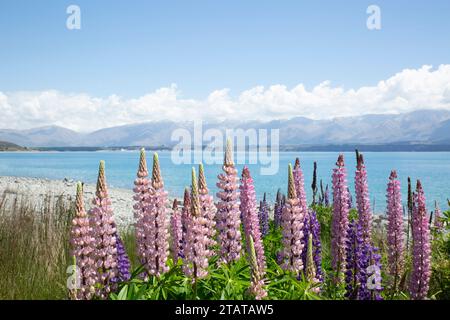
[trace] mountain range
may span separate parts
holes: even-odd
[[[203,123],[203,132],[211,128],[219,129],[223,132],[227,129],[280,129],[280,145],[291,146],[305,145],[354,144],[377,144],[412,143],[450,145],[450,111],[444,110],[421,110],[408,113],[391,115],[367,115],[352,117],[344,117],[325,120],[315,120],[303,117],[297,117],[287,120],[275,120],[266,122],[258,121],[228,121]],[[0,140],[27,147],[103,147],[148,146],[172,146],[178,142],[171,141],[171,134],[175,129],[183,128],[193,132],[193,122],[154,121],[106,128],[88,133],[82,133],[56,126],[49,126],[23,130],[0,129]]]

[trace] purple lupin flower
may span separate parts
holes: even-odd
[[[365,244],[362,237],[361,225],[354,221],[349,224],[347,231],[346,246],[346,255],[345,288],[346,290],[345,297],[351,300],[357,300],[359,298],[359,290],[361,289],[361,285],[365,286],[364,277],[365,279],[365,269],[367,266],[367,255],[363,248]]]
[[[320,225],[319,221],[318,221],[316,212],[310,209],[307,217],[304,221],[303,234],[304,232],[304,238],[309,238],[310,234],[312,237],[312,252],[311,252],[315,266],[315,276],[321,283],[323,280],[321,252]],[[308,257],[310,253],[308,244],[306,243],[307,250],[303,250],[302,255],[303,264],[307,266]]]
[[[213,248],[216,244],[215,238],[216,232],[215,228],[216,224],[215,220],[216,218],[216,208],[213,200],[213,196],[209,195],[209,191],[207,185],[203,166],[201,163],[199,166],[199,174],[198,187],[200,204],[201,214],[206,220],[205,222],[208,230],[207,236],[208,238],[208,247],[209,257],[213,256],[214,252]]]
[[[196,175],[195,168],[192,168],[191,204],[190,215],[187,221],[186,245],[184,251],[185,256],[183,270],[187,276],[192,278],[192,282],[196,283],[197,279],[206,277],[208,273],[207,271],[208,267],[208,258],[210,255],[208,247],[210,243],[208,235],[209,230],[206,224],[206,218],[202,214]]]
[[[105,165],[104,161],[100,161],[97,184],[95,196],[93,200],[93,206],[89,211],[90,223],[92,228],[93,236],[96,240],[96,246],[94,252],[94,259],[97,272],[96,279],[96,295],[101,299],[106,299],[111,292],[115,291],[116,285],[113,280],[118,276],[117,261],[117,256],[116,231],[111,203],[108,193],[105,175]]]
[[[347,185],[346,175],[347,175],[344,165],[344,159],[342,154],[340,154],[336,163],[337,168],[333,169],[332,179],[333,187],[333,209],[331,235],[331,245],[332,267],[336,273],[335,281],[340,283],[343,270],[344,270],[345,254],[345,247],[348,225],[348,215],[349,211],[348,202],[349,195]]]
[[[325,190],[324,199],[324,205],[327,207],[329,207],[330,203],[329,198],[329,188],[327,183]]]
[[[240,188],[240,210],[243,216],[243,224],[246,240],[251,236],[253,237],[259,268],[262,272],[265,268],[265,261],[264,250],[261,238],[262,237],[256,204],[256,195],[252,178],[248,167],[244,167],[242,173]],[[247,246],[249,246],[249,242],[247,242]]]
[[[353,204],[353,198],[350,190],[348,186],[347,188],[348,198],[347,202],[348,200],[348,208],[351,209],[354,207]]]
[[[355,175],[355,185],[356,203],[358,214],[358,221],[362,226],[362,230],[363,240],[368,243],[371,243],[372,215],[370,207],[370,201],[368,188],[367,173],[364,162],[363,154],[359,153],[358,157],[357,168]]]
[[[216,222],[219,233],[218,237],[220,246],[220,262],[225,263],[230,263],[239,260],[242,248],[240,227],[241,223],[238,199],[239,198],[237,180],[238,182],[237,171],[234,165],[231,142],[228,138],[224,160],[223,168],[224,173],[219,174],[217,186],[220,190],[217,194],[219,201],[217,204],[217,220]]]
[[[435,204],[434,221],[434,229],[438,232],[442,232],[444,225],[443,227],[443,223],[441,215],[441,211],[437,202],[436,200]]]
[[[118,281],[123,282],[130,280],[131,276],[131,275],[130,271],[131,267],[130,261],[125,249],[123,242],[118,234],[116,233],[117,248],[118,264]]]
[[[182,251],[183,239],[183,231],[182,218],[181,213],[178,208],[178,203],[177,199],[174,199],[172,207],[172,213],[170,221],[171,229],[171,249],[173,257],[174,263],[177,263],[179,257],[183,257]]]
[[[258,214],[259,219],[260,223],[260,228],[262,236],[265,237],[269,232],[269,209],[268,204],[266,200],[266,193],[264,193],[263,199],[260,203]]]
[[[387,215],[388,219],[387,234],[388,251],[389,273],[393,281],[392,287],[393,291],[396,291],[403,272],[404,260],[404,237],[403,214],[400,182],[397,178],[397,174],[395,170],[390,173],[389,182],[387,188]]]
[[[279,188],[277,192],[276,201],[274,207],[274,223],[277,228],[281,226],[281,222],[283,206],[283,196],[280,189]]]
[[[96,271],[94,263],[95,263],[93,255],[95,250],[95,240],[92,236],[92,227],[90,226],[89,219],[85,210],[83,195],[83,186],[81,182],[78,181],[75,204],[75,216],[72,221],[71,238],[72,256],[75,257],[79,281],[80,281],[78,288],[72,296],[74,299],[81,300],[90,300],[95,292],[94,286],[96,281]]]
[[[431,274],[431,253],[430,234],[426,209],[424,192],[420,180],[417,181],[416,191],[414,195],[413,210],[412,237],[413,257],[411,280],[409,289],[410,291],[411,298],[415,300],[421,300],[426,298],[429,288],[429,282]]]
[[[168,271],[167,261],[169,254],[169,238],[167,212],[167,193],[164,189],[164,185],[161,174],[158,155],[154,152],[151,184],[148,197],[146,200],[145,210],[143,216],[143,229],[145,236],[144,256],[145,266],[149,274],[158,277]]]
[[[145,247],[146,243],[146,235],[144,231],[144,217],[147,213],[147,200],[149,197],[149,191],[150,181],[148,178],[148,172],[145,153],[145,149],[143,147],[140,151],[140,157],[137,174],[137,177],[134,182],[134,196],[133,198],[135,202],[133,208],[134,208],[135,228],[135,232],[137,255],[142,265],[146,263],[146,259],[145,257],[146,251]]]
[[[383,289],[381,285],[382,280],[381,273],[381,256],[379,253],[379,248],[376,247],[369,244],[364,245],[368,248],[368,265],[366,269],[365,278],[364,280],[367,284],[363,288],[369,292],[369,300],[383,300],[381,293]],[[363,297],[363,292],[359,294]]]
[[[281,252],[281,266],[284,270],[292,272],[298,275],[303,269],[302,253],[304,245],[302,242],[303,234],[303,229],[304,213],[300,207],[299,200],[297,196],[292,168],[292,167],[289,163],[288,172],[288,198],[283,209],[282,220],[282,240],[283,248]]]

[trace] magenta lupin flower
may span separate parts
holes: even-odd
[[[116,229],[111,206],[111,200],[109,199],[105,175],[105,165],[104,161],[100,161],[95,198],[93,200],[93,207],[89,210],[89,215],[91,219],[90,223],[92,228],[93,236],[96,242],[96,246],[94,252],[94,260],[97,273],[96,278],[96,295],[101,299],[106,299],[111,292],[115,290],[116,284],[114,280],[118,275],[117,262]]]
[[[174,199],[172,209],[172,213],[170,222],[171,226],[171,242],[172,246],[171,247],[173,258],[175,263],[177,262],[179,257],[183,257],[183,229],[181,213],[178,207],[178,203],[177,199]]]
[[[396,291],[403,273],[404,259],[404,237],[403,214],[400,182],[397,178],[397,174],[395,170],[390,173],[389,182],[387,188],[387,214],[388,220],[387,233],[388,251],[389,273],[393,281],[392,287],[394,292]]]
[[[303,224],[304,216],[299,204],[299,201],[295,187],[295,183],[293,175],[292,167],[289,163],[288,172],[288,198],[283,209],[282,218],[282,240],[283,248],[280,256],[281,266],[284,270],[292,272],[298,275],[303,270],[302,253],[304,248],[303,237]]]
[[[412,270],[410,286],[410,294],[412,299],[417,300],[426,299],[429,288],[429,283],[431,275],[431,251],[430,234],[424,192],[420,181],[417,181],[416,191],[414,195],[413,210],[413,220],[412,237],[413,241]]]
[[[363,240],[367,243],[371,242],[372,219],[372,215],[370,207],[370,201],[369,194],[367,177],[367,173],[364,162],[363,154],[360,153],[358,156],[357,167],[355,175],[355,185],[356,203],[358,214],[358,223],[360,223],[362,228],[362,234]]]
[[[183,268],[184,273],[189,277],[191,277],[194,284],[197,280],[197,279],[206,277],[208,273],[207,271],[208,267],[208,258],[210,255],[208,248],[209,244],[210,244],[208,236],[209,230],[207,226],[207,219],[202,214],[196,175],[195,168],[192,168],[191,204],[190,215],[187,221],[186,234],[186,245],[184,251],[185,256]]]
[[[151,184],[148,198],[146,199],[145,208],[143,216],[143,229],[145,236],[145,248],[144,259],[146,268],[149,274],[158,277],[169,270],[167,263],[169,252],[169,236],[168,229],[167,206],[167,193],[164,189],[164,185],[161,174],[159,162],[158,154],[154,152]]]
[[[340,283],[344,268],[345,260],[345,248],[348,225],[348,215],[349,211],[348,202],[349,195],[348,192],[346,176],[347,174],[344,165],[344,159],[342,154],[340,154],[336,163],[337,168],[333,169],[332,179],[333,189],[333,209],[331,235],[331,245],[332,267],[336,273],[336,281]]]
[[[220,190],[217,194],[219,201],[217,204],[217,228],[219,232],[218,236],[220,248],[220,262],[225,263],[230,263],[239,260],[242,248],[240,227],[241,223],[238,199],[239,198],[237,180],[238,182],[237,171],[234,165],[233,158],[233,152],[230,140],[228,138],[224,160],[223,168],[224,173],[219,174],[217,186]]]
[[[78,279],[80,280],[79,287],[73,296],[75,299],[86,300],[90,300],[95,292],[94,286],[96,281],[96,271],[93,256],[95,249],[95,240],[92,236],[92,227],[90,226],[89,219],[85,210],[83,195],[83,186],[81,182],[77,182],[77,188],[75,206],[75,216],[72,222],[71,236],[72,256],[75,257],[78,275]]]
[[[150,180],[148,178],[148,172],[146,160],[145,150],[143,147],[140,152],[140,157],[137,174],[137,177],[134,182],[135,186],[133,190],[135,194],[133,198],[135,200],[134,209],[135,227],[135,231],[137,254],[142,264],[146,263],[145,255],[145,251],[146,237],[144,229],[144,217],[146,213],[147,209],[147,200],[149,197]]]
[[[206,226],[208,230],[207,236],[208,238],[208,248],[209,256],[212,256],[214,253],[213,248],[216,244],[215,238],[216,230],[216,224],[215,220],[216,216],[216,208],[213,200],[213,196],[209,195],[209,191],[207,185],[203,166],[201,163],[199,166],[199,174],[198,187],[200,206],[201,214],[206,220]]]
[[[240,186],[240,212],[242,213],[245,236],[248,256],[250,259],[249,263],[252,264],[252,250],[254,250],[258,273],[259,281],[255,283],[252,284],[254,288],[253,293],[258,296],[260,290],[259,286],[259,282],[262,281],[265,274],[266,264],[259,219],[258,214],[254,184],[249,170],[246,166],[243,168]],[[253,240],[253,249],[252,244],[250,238]]]

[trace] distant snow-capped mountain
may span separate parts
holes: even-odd
[[[450,144],[450,111],[442,110],[427,110],[395,115],[369,115],[354,117],[345,117],[328,120],[314,120],[302,117],[298,117],[287,120],[275,120],[267,122],[254,121],[203,123],[203,131],[211,128],[220,129],[223,133],[227,129],[280,129],[280,145],[309,145],[359,143],[371,144],[377,143],[413,142]],[[43,127],[25,130],[0,129],[0,140],[9,142],[28,147],[58,147],[81,146],[110,147],[119,146],[170,146],[174,144],[171,140],[171,134],[175,129],[184,128],[193,133],[193,122],[186,122],[158,121],[105,128],[89,133],[82,133],[56,126]]]

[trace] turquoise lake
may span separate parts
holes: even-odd
[[[88,183],[95,183],[99,160],[106,160],[107,181],[110,187],[127,188],[132,189],[138,163],[139,153],[130,151],[116,152],[29,152],[24,153],[4,152],[0,153],[0,176],[21,176],[54,179],[71,179],[78,180]],[[424,188],[429,210],[434,210],[434,200],[438,201],[442,209],[447,209],[446,199],[450,197],[450,153],[446,152],[365,152],[364,156],[368,174],[370,197],[377,213],[384,212],[386,186],[391,169],[396,169],[402,184],[403,200],[406,201],[407,183],[407,177],[411,176],[415,187],[415,179],[421,179]],[[261,199],[264,192],[267,192],[268,198],[272,203],[278,188],[285,192],[287,187],[287,169],[288,163],[293,163],[296,157],[300,157],[305,177],[305,182],[308,198],[311,199],[311,187],[313,162],[317,160],[318,168],[318,180],[322,179],[324,184],[330,184],[332,170],[339,154],[335,152],[279,152],[279,169],[277,174],[269,176],[260,175],[259,165],[248,165],[254,179],[258,198]],[[181,197],[185,186],[190,185],[190,169],[192,165],[177,165],[172,162],[170,151],[164,151],[159,154],[165,186],[171,196]],[[221,172],[221,165],[206,165],[205,171],[209,187],[215,194],[216,188],[217,174]],[[355,164],[355,153],[344,153],[350,190],[353,192]],[[151,166],[151,152],[147,152],[147,160]],[[239,172],[244,165],[237,165]]]

